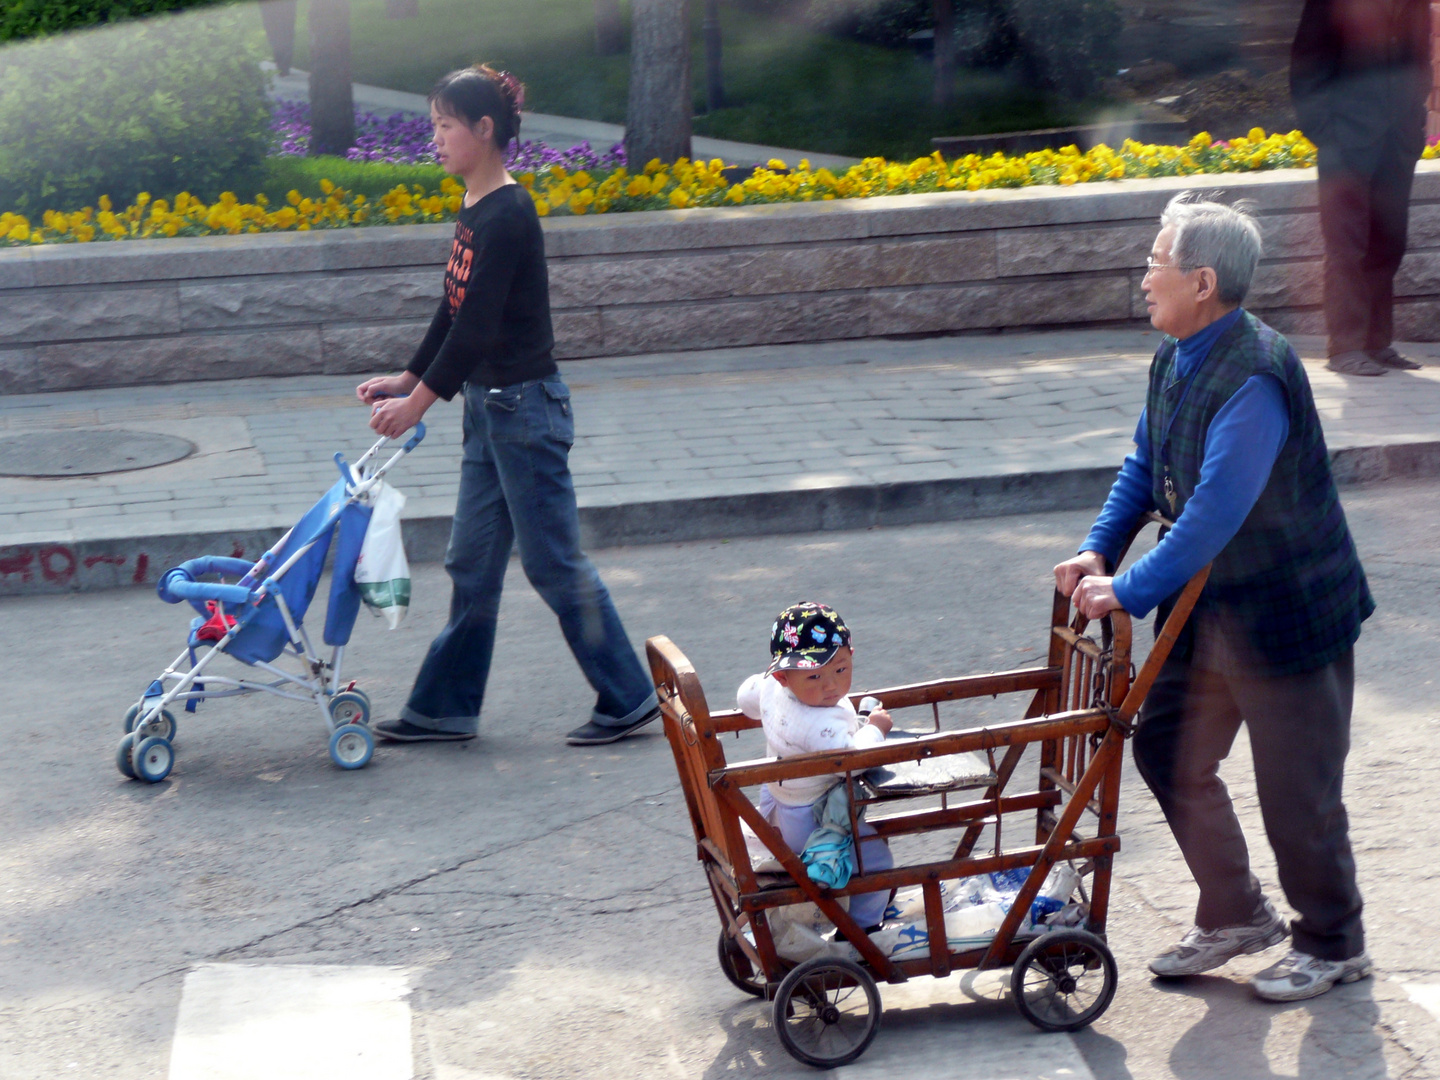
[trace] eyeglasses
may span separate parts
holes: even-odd
[[[1175,268],[1185,273],[1197,268],[1191,267],[1187,267],[1177,264],[1170,264],[1158,263],[1151,257],[1146,257],[1146,276],[1158,270],[1169,268]]]

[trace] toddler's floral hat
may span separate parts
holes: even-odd
[[[831,660],[839,648],[849,646],[851,642],[850,632],[837,612],[823,604],[805,602],[792,605],[780,613],[772,628],[770,650],[773,658],[769,671],[823,666]]]

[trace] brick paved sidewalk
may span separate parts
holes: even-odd
[[[782,512],[805,528],[841,527],[1079,505],[1097,502],[1131,443],[1156,334],[1130,330],[846,342],[745,348],[574,362],[562,366],[574,393],[578,437],[571,462],[590,544],[770,532]],[[355,458],[369,443],[366,410],[353,398],[354,376],[309,376],[0,397],[0,437],[53,428],[122,428],[183,436],[198,450],[182,462],[126,473],[49,480],[0,478],[0,593],[63,586],[100,585],[148,577],[135,563],[142,547],[169,558],[205,554],[210,548],[183,551],[184,540],[244,548],[289,525],[332,481],[336,450]],[[1408,350],[1433,366],[1377,379],[1343,378],[1307,361],[1331,449],[1348,479],[1430,470],[1440,456],[1440,345],[1417,345]],[[409,499],[413,556],[437,557],[453,509],[460,431],[458,404],[441,404],[428,417],[430,436],[393,476]],[[68,553],[20,566],[23,551],[64,548]],[[1301,338],[1301,355],[1314,356],[1319,342]]]

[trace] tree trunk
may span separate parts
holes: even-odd
[[[349,0],[309,0],[310,60],[309,93],[311,109],[311,131],[310,156],[330,154],[343,156],[354,144],[355,134],[351,65]]]
[[[937,106],[946,106],[952,101],[955,75],[955,21],[953,0],[932,0],[934,28],[933,49],[933,80],[932,101]]]
[[[627,159],[631,172],[638,172],[655,157],[666,163],[691,155],[691,100],[689,28],[686,0],[632,0],[631,65],[625,138]]]
[[[294,52],[297,0],[266,0],[259,5],[263,25],[279,75],[284,76],[289,74]]]
[[[595,38],[595,49],[598,56],[616,55],[624,50],[624,25],[619,0],[594,0]]]
[[[719,16],[719,0],[704,0],[703,38],[704,42],[707,111],[714,111],[724,107],[721,30]]]

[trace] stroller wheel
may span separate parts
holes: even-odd
[[[357,723],[347,723],[335,729],[331,736],[329,744],[329,752],[333,762],[342,769],[351,770],[362,768],[370,761],[374,750],[374,739],[367,727]]]
[[[358,725],[369,725],[371,711],[369,697],[362,692],[352,690],[334,694],[329,703],[329,712],[337,727],[351,724]]]
[[[135,746],[132,757],[136,777],[151,783],[158,783],[168,776],[173,766],[175,758],[174,750],[168,741],[160,737],[150,736],[142,740]]]
[[[161,711],[160,716],[147,723],[140,735],[141,739],[151,736],[157,736],[173,742],[177,729],[177,723],[172,713],[167,709]],[[140,712],[139,704],[130,706],[124,717],[124,729],[127,733],[135,730],[137,718]]]
[[[116,754],[116,764],[119,771],[128,779],[136,779],[136,774],[133,758],[134,742],[134,735],[128,732],[120,741]]]

